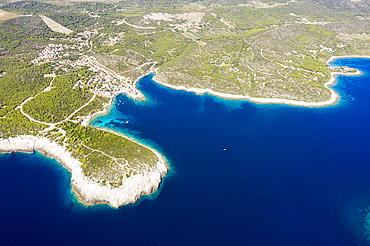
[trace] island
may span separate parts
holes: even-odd
[[[58,160],[70,171],[73,189],[88,204],[106,203],[116,207],[135,202],[143,195],[148,195],[156,191],[169,168],[166,158],[156,150],[122,134],[90,126],[89,121],[97,115],[107,113],[116,96],[122,93],[135,100],[147,100],[136,85],[140,78],[151,73],[155,73],[154,80],[158,83],[175,89],[191,91],[200,94],[209,93],[217,96],[263,103],[276,103],[312,107],[317,107],[334,104],[339,101],[339,95],[329,86],[335,83],[336,74],[359,75],[360,71],[346,67],[330,67],[329,62],[338,57],[367,57],[370,53],[369,13],[356,11],[364,7],[356,2],[351,3],[351,11],[340,5],[329,5],[322,1],[284,0],[278,2],[226,1],[221,4],[213,0],[199,2],[175,1],[158,1],[154,4],[139,0],[110,3],[72,2],[67,4],[62,2],[24,1],[5,3],[0,6],[0,152],[29,152],[38,151]]]

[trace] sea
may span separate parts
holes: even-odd
[[[232,100],[171,89],[155,83],[151,74],[138,81],[138,88],[145,94],[147,101],[137,101],[122,95],[118,95],[108,113],[94,118],[89,124],[123,133],[158,150],[168,161],[170,169],[159,188],[153,195],[140,198],[138,202],[115,209],[107,205],[84,206],[71,190],[71,174],[56,161],[38,153],[13,153],[0,155],[0,245],[228,245],[370,245],[370,59],[353,58],[335,60],[331,66],[347,66],[359,69],[364,73],[360,76],[338,76],[337,84],[331,87],[340,94],[340,101],[334,105],[317,108],[312,108],[275,104],[258,104],[243,100]]]

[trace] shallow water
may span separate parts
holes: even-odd
[[[361,69],[366,74],[355,77],[339,76],[338,84],[333,87],[341,96],[340,104],[321,108],[306,108],[282,105],[260,105],[244,101],[230,100],[169,89],[154,83],[149,76],[143,78],[138,85],[149,100],[142,102],[134,101],[120,94],[109,113],[95,118],[90,124],[122,132],[159,150],[169,161],[171,169],[161,185],[161,189],[154,196],[144,197],[135,204],[113,209],[106,205],[99,205],[87,208],[78,203],[71,192],[70,174],[55,161],[36,153],[32,154],[17,153],[1,155],[0,189],[2,200],[0,206],[0,244],[70,244],[97,245],[101,244],[154,245],[320,245],[367,245],[366,218],[370,204],[370,130],[368,124],[370,117],[370,59],[343,59],[335,61],[333,65],[345,65]]]

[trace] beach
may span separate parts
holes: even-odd
[[[158,158],[157,168],[154,171],[132,176],[124,179],[122,187],[110,189],[106,186],[103,186],[90,180],[84,175],[81,162],[74,158],[66,148],[44,137],[39,137],[27,135],[6,139],[0,139],[0,152],[30,152],[39,151],[61,162],[63,166],[71,172],[71,181],[73,189],[82,200],[88,204],[106,203],[113,207],[117,207],[127,204],[135,202],[143,195],[148,195],[157,190],[162,179],[167,172],[168,166],[166,160],[160,153],[155,150],[121,134],[107,129],[99,128],[100,130],[107,131],[128,139],[151,150]],[[319,107],[331,105],[337,103],[339,99],[339,95],[332,89],[329,86],[336,83],[336,75],[357,76],[363,73],[358,70],[354,73],[348,73],[332,72],[330,80],[324,85],[331,91],[331,96],[329,100],[322,102],[308,102],[285,99],[267,98],[256,98],[225,93],[217,92],[210,89],[188,88],[184,86],[175,86],[158,81],[153,78],[156,83],[178,90],[183,90],[200,94],[208,93],[219,97],[242,100],[245,99],[256,103],[271,104],[284,104],[307,107]],[[90,120],[97,115],[108,113],[107,107],[113,104],[113,97],[110,102],[104,106],[104,110],[87,117],[82,123],[83,126],[87,126]],[[332,57],[326,62],[328,63],[340,58],[352,58],[350,57]],[[138,82],[141,77],[135,81],[134,85]]]
[[[328,63],[332,62],[337,59],[341,59],[352,58],[363,58],[370,59],[370,56],[332,56],[327,62],[326,60],[326,64],[330,64]]]
[[[151,150],[158,157],[157,168],[149,172],[143,171],[142,174],[133,175],[128,178],[124,176],[121,187],[111,189],[107,186],[103,186],[91,180],[84,175],[81,162],[72,156],[70,152],[64,147],[44,137],[25,135],[7,139],[0,139],[0,152],[4,153],[15,152],[22,152],[33,153],[35,150],[41,152],[50,157],[59,161],[65,168],[71,172],[71,177],[72,189],[85,205],[93,205],[99,203],[105,203],[117,208],[123,205],[136,202],[142,195],[149,195],[159,188],[160,183],[167,172],[167,163],[164,157],[155,150],[123,135],[106,129],[99,128],[100,130],[107,131],[125,138]],[[115,93],[107,104],[103,105],[103,110],[85,117],[81,123],[82,126],[87,126],[90,120],[98,115],[105,114],[109,111],[109,106],[113,104],[113,99],[118,93]],[[119,93],[125,93],[129,97],[140,100],[146,99],[142,93],[134,94],[128,90]],[[143,75],[134,82],[133,85],[140,79]]]
[[[225,93],[213,91],[212,89],[189,88],[185,86],[176,86],[165,83],[155,79],[154,75],[153,79],[155,82],[164,86],[169,87],[176,90],[184,90],[189,92],[193,92],[197,94],[203,94],[207,93],[215,96],[224,98],[240,100],[247,100],[255,103],[268,104],[284,104],[296,106],[309,107],[320,107],[332,105],[336,104],[339,100],[339,95],[332,89],[328,86],[334,85],[336,82],[336,75],[355,76],[361,75],[363,73],[358,70],[354,73],[348,73],[332,72],[330,80],[323,85],[330,90],[331,94],[330,99],[322,102],[309,102],[293,100],[289,99],[271,98],[253,98],[255,97],[237,95]],[[351,58],[370,58],[370,56],[333,56],[325,63],[328,64],[336,59]]]
[[[352,67],[362,71],[364,76],[337,76],[337,86],[331,86],[341,96],[337,107],[309,108],[271,104],[258,104],[220,98],[216,100],[210,95],[201,96],[161,86],[152,81],[152,74],[139,81],[138,87],[151,102],[138,102],[121,94],[113,101],[114,105],[107,115],[98,116],[89,123],[92,127],[100,127],[132,136],[145,145],[152,146],[170,160],[170,168],[158,191],[149,196],[143,196],[138,202],[115,209],[106,204],[91,206],[80,203],[71,188],[71,174],[57,162],[38,152],[31,154],[18,153],[1,155],[2,170],[0,174],[2,201],[3,236],[4,240],[30,244],[52,243],[56,240],[62,244],[119,245],[123,242],[128,245],[147,245],[154,241],[166,245],[174,244],[185,245],[216,245],[220,242],[228,242],[233,245],[298,245],[368,245],[368,237],[362,235],[368,232],[369,190],[370,185],[368,154],[370,130],[368,126],[370,98],[368,76],[370,59],[345,59],[336,61],[330,65]],[[330,74],[322,84],[330,80]]]

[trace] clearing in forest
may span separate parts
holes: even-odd
[[[63,26],[49,18],[45,16],[41,15],[40,16],[47,26],[51,29],[56,32],[64,33],[65,34],[69,34],[73,32],[73,31]]]
[[[6,20],[19,17],[19,15],[11,13],[1,10],[0,11],[0,21],[6,21]]]

